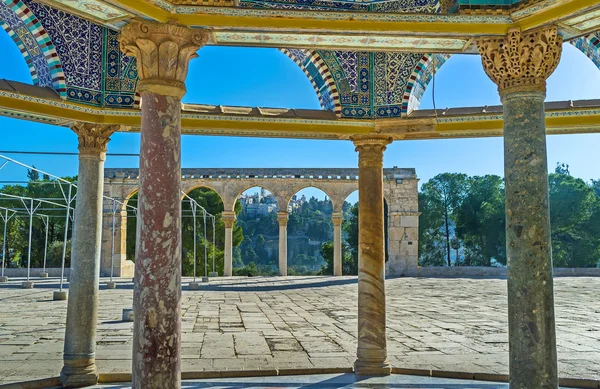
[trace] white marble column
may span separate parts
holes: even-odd
[[[278,212],[279,232],[279,272],[280,276],[287,276],[287,230],[288,216],[289,216],[287,212]]]
[[[78,387],[97,384],[98,372],[95,364],[96,328],[98,317],[98,292],[101,248],[104,166],[106,150],[110,135],[117,130],[119,126],[112,126],[82,123],[77,123],[71,128],[77,133],[79,142],[79,163],[76,205],[74,215],[74,229],[72,247],[72,254],[64,349],[61,380],[64,387]]]
[[[224,211],[221,216],[225,226],[224,254],[224,276],[228,277],[232,276],[233,242],[233,228],[235,224],[236,218],[235,212],[229,211]]]
[[[334,248],[333,273],[334,276],[342,276],[342,228],[343,216],[342,212],[337,212],[332,214],[332,220],[334,228],[334,238],[333,242]]]

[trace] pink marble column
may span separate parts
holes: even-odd
[[[156,388],[179,388],[181,384],[181,219],[181,147],[181,124],[180,119],[181,99],[185,93],[185,80],[189,60],[196,57],[196,51],[207,41],[201,30],[194,30],[174,24],[163,24],[134,20],[122,30],[121,47],[123,51],[137,58],[140,80],[138,86],[142,99],[142,117],[138,214],[134,298],[133,367],[132,387],[141,389]]]
[[[355,373],[359,375],[390,375],[391,367],[387,359],[385,287],[384,209],[383,186],[383,152],[391,141],[389,137],[378,135],[366,135],[353,138],[354,143],[359,154],[359,248],[358,281],[358,341],[357,358],[355,364]]]

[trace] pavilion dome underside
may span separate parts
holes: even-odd
[[[126,56],[120,51],[116,27],[107,26],[36,0],[1,0],[0,5],[0,25],[10,35],[21,51],[30,69],[34,85],[52,87],[63,100],[110,109],[139,108],[139,96],[136,92],[138,73],[135,59]],[[279,48],[298,65],[314,87],[323,109],[334,112],[338,118],[369,119],[404,117],[417,108],[425,90],[436,70],[444,64],[451,55],[422,52],[351,51],[319,49]],[[274,7],[280,5],[311,7],[319,4],[335,7],[337,3],[349,7],[367,7],[374,12],[378,6],[396,7],[396,12],[461,12],[456,7],[481,7],[486,6],[509,7],[533,3],[510,0],[368,0],[364,1],[352,0],[339,1],[321,0],[278,0],[274,1],[253,1],[251,6]],[[600,67],[600,33],[596,32],[586,37],[576,39],[571,42]],[[241,0],[239,7],[250,6],[248,0]],[[85,0],[78,4],[91,4],[96,0]]]

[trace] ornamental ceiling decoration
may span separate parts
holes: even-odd
[[[2,26],[13,38],[21,50],[30,68],[34,84],[42,86],[52,86],[63,97],[71,101],[103,107],[132,108],[137,103],[136,96],[137,71],[135,60],[122,54],[117,40],[118,32],[66,12],[32,0],[0,0],[0,17]]]
[[[117,40],[118,32],[110,26],[128,16],[128,12],[117,9],[118,1],[106,2],[99,0],[0,0],[0,24],[8,33],[22,52],[31,71],[34,84],[52,87],[63,99],[96,107],[131,108],[136,106],[137,69],[135,60],[122,54]],[[328,49],[309,49],[289,48],[280,50],[297,63],[312,83],[323,109],[332,111],[341,118],[364,119],[389,118],[405,116],[418,107],[424,92],[436,70],[449,58],[448,54],[426,54],[437,50],[422,42],[414,52],[391,52],[388,40],[375,46],[372,40],[361,46],[353,41],[350,45],[354,50],[334,50]],[[543,7],[550,3],[557,4],[564,0],[525,1],[511,0],[239,0],[239,8],[269,9],[354,11],[381,12],[401,14],[420,13],[414,17],[434,14],[458,12],[466,8],[510,8],[515,13],[535,7]],[[595,33],[571,42],[600,67],[600,33]],[[174,13],[177,6],[194,5],[207,5],[211,0],[153,0],[162,6],[169,5]],[[593,23],[594,13],[570,19],[574,26],[586,28]],[[274,47],[286,47],[284,40],[275,42]],[[215,34],[235,33],[215,29]],[[372,35],[373,39],[382,39],[380,35]],[[298,47],[312,47],[304,43]]]

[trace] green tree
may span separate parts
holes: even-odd
[[[432,218],[441,214],[443,234],[446,251],[446,261],[448,266],[451,266],[451,252],[452,230],[454,222],[454,210],[459,207],[468,190],[468,182],[466,174],[452,173],[443,173],[435,176],[422,186],[421,193],[424,198],[421,202],[427,207],[421,209],[421,212],[431,213],[432,216],[426,215],[423,218],[426,223],[428,228],[435,228],[436,223]],[[431,232],[429,236],[430,240],[425,242],[435,247],[437,243],[434,239],[438,238],[438,234]]]
[[[600,256],[600,198],[596,195],[594,184],[588,185],[582,180],[571,176],[567,165],[558,165],[554,173],[549,175],[550,211],[553,260],[555,267],[597,267]]]
[[[505,207],[503,179],[495,175],[487,175],[482,177],[470,177],[468,185],[469,189],[459,205],[454,211],[456,222],[456,231],[459,239],[464,242],[465,250],[465,256],[464,261],[465,265],[488,266],[492,265],[492,259],[502,264],[506,264],[505,245]]]

